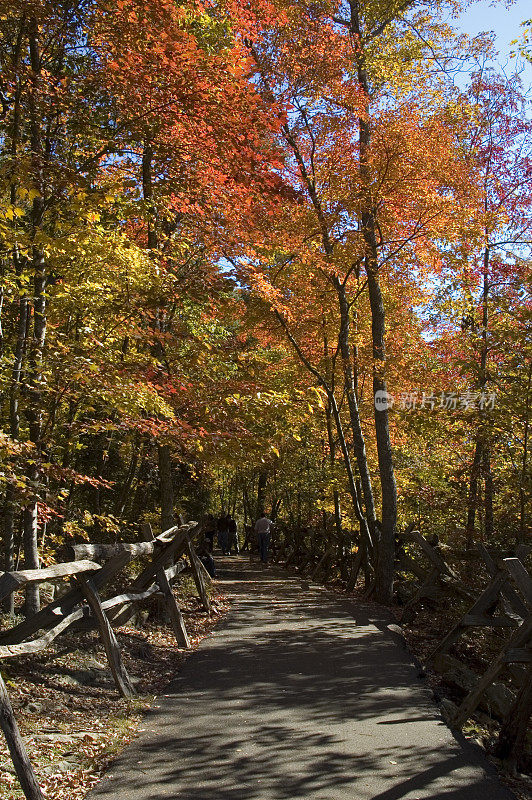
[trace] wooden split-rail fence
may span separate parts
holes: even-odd
[[[475,543],[476,555],[489,576],[487,585],[477,597],[463,586],[457,573],[447,562],[437,537],[427,538],[411,527],[400,536],[397,556],[399,569],[414,576],[419,584],[403,607],[403,620],[410,618],[416,604],[427,598],[436,601],[446,595],[454,595],[469,602],[469,608],[433,650],[427,659],[428,665],[442,674],[444,681],[461,690],[464,694],[458,706],[452,704],[447,716],[451,725],[460,729],[480,706],[495,714],[502,724],[495,753],[512,764],[513,768],[523,760],[528,726],[532,711],[532,579],[524,564],[531,548],[520,544],[512,557],[494,558],[482,543]],[[449,655],[450,648],[457,643],[462,635],[473,628],[485,630],[498,651],[482,675],[478,676],[458,660]],[[497,683],[506,674],[519,689],[514,696],[504,684]]]
[[[203,530],[203,523],[192,522],[175,526],[154,538],[150,525],[141,526],[143,542],[127,544],[81,544],[65,548],[69,560],[43,569],[18,571],[0,574],[0,600],[29,585],[52,581],[66,577],[71,579],[72,586],[64,595],[42,608],[38,613],[9,629],[0,632],[0,660],[36,653],[45,649],[61,634],[84,623],[98,629],[118,693],[124,697],[133,697],[134,690],[122,659],[121,651],[113,627],[125,625],[135,614],[140,603],[156,595],[164,602],[178,646],[189,648],[190,644],[182,613],[172,590],[172,584],[187,566],[184,557],[188,559],[199,596],[206,612],[211,612],[206,583],[210,578],[195,550],[194,542]],[[0,672],[0,722],[20,784],[28,800],[44,800],[18,728],[6,687]],[[128,564],[141,556],[149,558],[149,562],[132,580],[127,591],[102,601],[100,594]]]
[[[515,556],[494,560],[482,543],[476,546],[491,576],[489,584],[457,623],[431,653],[427,661],[434,662],[437,657],[448,652],[464,633],[472,628],[486,628],[498,633],[507,629],[508,636],[497,654],[477,683],[467,694],[451,718],[455,726],[461,726],[477,708],[484,694],[504,671],[514,665],[528,665],[521,677],[521,690],[516,701],[521,704],[523,695],[530,686],[532,659],[532,579],[522,561]],[[508,716],[514,716],[515,709],[512,705]]]
[[[396,583],[403,604],[402,621],[411,621],[415,615],[416,606],[427,600],[434,603],[453,597],[468,604],[468,610],[434,649],[426,663],[442,674],[444,680],[463,694],[459,705],[452,704],[447,716],[452,726],[461,727],[479,707],[488,709],[502,724],[496,754],[510,761],[519,759],[532,710],[532,579],[524,564],[531,548],[520,544],[512,557],[494,558],[483,544],[475,544],[475,551],[464,554],[468,561],[474,556],[483,565],[489,576],[486,588],[477,596],[465,587],[455,567],[450,564],[437,536],[423,536],[412,523],[398,538],[396,552],[396,572],[411,578]],[[304,536],[284,537],[276,556],[287,566],[296,566],[313,581],[320,574],[326,580],[329,574],[337,575],[342,573],[338,541],[326,542],[320,551],[312,547],[317,537],[310,537],[311,546],[305,545]],[[450,648],[471,628],[482,628],[491,632],[492,649],[498,649],[496,656],[480,676],[449,654]],[[362,563],[361,550],[352,557],[351,568],[343,572],[346,591],[352,590]],[[511,678],[515,694],[504,684],[499,683],[505,672]]]

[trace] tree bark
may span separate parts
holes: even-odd
[[[490,450],[487,446],[483,452],[484,495],[484,524],[485,540],[488,544],[493,537],[494,527],[493,496],[494,492],[493,487],[493,477],[491,467],[491,455]]]
[[[340,322],[339,340],[344,376],[344,387],[347,397],[353,440],[353,446],[361,482],[367,521],[371,539],[368,543],[372,550],[376,537],[375,523],[376,519],[373,491],[368,465],[364,437],[361,424],[352,363],[349,339],[350,324],[349,319],[349,306],[346,295],[345,285],[335,278],[335,282],[340,312]]]
[[[331,477],[334,477],[334,470],[336,459],[336,445],[334,439],[332,428],[332,418],[330,401],[328,401],[325,411],[326,417],[326,423],[329,449],[330,459]],[[338,538],[340,542],[343,538],[342,521],[340,502],[338,490],[334,487],[333,492],[335,529]]]
[[[6,739],[12,760],[21,786],[27,800],[44,800],[42,793],[38,784],[15,719],[13,711],[4,682],[0,673],[0,726]]]
[[[169,445],[158,445],[158,455],[160,490],[161,516],[161,525],[162,531],[166,531],[175,524],[174,511],[174,499],[172,469],[171,456]]]
[[[262,470],[259,474],[258,479],[257,490],[256,513],[256,520],[265,513],[266,487],[267,487],[268,475],[267,471]]]
[[[28,316],[28,298],[25,291],[21,291],[23,284],[20,280],[23,266],[17,245],[13,249],[13,265],[20,293],[19,298],[17,332],[9,393],[9,416],[11,437],[16,441],[19,436],[19,396],[24,352],[26,348],[26,335]],[[15,488],[10,483],[6,489],[4,513],[3,564],[5,571],[11,571],[14,565],[15,495]],[[13,105],[13,120],[10,131],[11,137],[10,150],[13,166],[16,162],[20,135],[20,120],[21,80],[18,76]],[[17,73],[20,62],[26,21],[26,15],[22,14],[12,58],[13,71]],[[3,600],[3,610],[10,615],[14,615],[14,597],[11,595]],[[12,177],[10,189],[11,206],[17,205],[17,189],[15,176]]]
[[[475,525],[478,491],[478,479],[480,475],[482,460],[483,448],[481,440],[477,437],[470,477],[468,496],[468,510],[465,534],[466,534],[466,547],[468,550],[472,548],[475,532]]]
[[[370,160],[371,135],[369,82],[365,64],[364,45],[357,2],[350,3],[350,30],[357,44],[355,55],[358,84],[367,101],[364,113],[359,119],[359,171],[361,187],[361,230],[365,247],[365,269],[367,278],[372,321],[373,367],[373,400],[387,397],[387,387],[385,376],[386,353],[385,348],[385,332],[386,326],[384,302],[378,276],[378,257],[377,220],[372,193],[372,180]],[[389,427],[387,403],[374,403],[374,416],[382,501],[382,523],[379,537],[375,581],[374,596],[377,601],[387,604],[392,603],[397,515],[397,494]]]
[[[38,487],[40,476],[38,462],[42,452],[41,432],[42,426],[42,393],[41,389],[43,352],[46,335],[46,290],[47,280],[44,254],[34,244],[32,253],[34,295],[33,304],[33,327],[30,348],[27,386],[28,390],[28,404],[25,412],[28,420],[30,441],[35,444],[35,454],[34,463],[29,466],[27,475],[34,492],[33,497],[24,510],[24,552],[26,568],[39,568],[38,541]],[[41,123],[38,107],[41,67],[40,44],[40,33],[37,18],[33,17],[29,20],[28,31],[31,71],[31,86],[29,96],[30,118],[30,131],[33,177],[35,187],[39,194],[33,201],[32,212],[32,240],[42,225],[44,206],[43,156],[41,137]],[[26,592],[25,613],[28,617],[38,612],[40,607],[39,590],[38,586],[30,586]]]
[[[3,555],[3,568],[5,572],[11,572],[14,568],[14,553],[15,505],[15,491],[12,485],[8,483],[5,494],[4,518]],[[2,607],[5,612],[11,616],[14,616],[14,596],[10,593],[2,602]]]
[[[524,431],[523,438],[523,451],[521,463],[521,467],[519,487],[519,504],[520,508],[519,525],[518,543],[525,541],[526,531],[527,526],[526,521],[526,487],[528,459],[528,445],[530,422],[530,394],[532,379],[532,360],[529,365],[528,372],[525,407]]]

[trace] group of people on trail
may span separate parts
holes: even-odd
[[[212,554],[214,547],[214,540],[216,535],[218,545],[224,555],[231,555],[233,550],[237,555],[239,552],[239,547],[236,521],[229,512],[216,519],[210,513],[207,518],[207,528],[205,532],[205,537],[209,544],[209,549]]]
[[[213,554],[215,539],[223,555],[231,555],[240,553],[236,521],[229,512],[221,515],[218,519],[211,514],[207,514],[205,537],[207,554]],[[267,563],[272,529],[274,523],[263,513],[255,524],[253,529],[255,534],[260,558],[263,563]]]

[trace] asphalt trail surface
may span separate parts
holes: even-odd
[[[230,614],[186,661],[177,678],[145,718],[139,735],[110,768],[109,773],[88,796],[92,800],[161,800],[169,798],[180,800],[396,800],[512,800],[513,796],[497,779],[477,748],[456,739],[443,721],[400,636],[389,630],[385,614],[367,605],[337,598],[316,586],[311,586],[273,566],[265,568],[241,556],[221,560],[220,589],[235,599]]]

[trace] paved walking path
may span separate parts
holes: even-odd
[[[403,800],[509,800],[512,796],[486,768],[486,763],[474,748],[458,743],[439,717],[438,711],[399,637],[388,630],[386,619],[370,607],[333,597],[317,587],[312,588],[274,567],[263,568],[242,556],[223,559],[222,589],[236,598],[231,614],[185,663],[178,678],[145,719],[141,733],[89,797],[110,800],[270,800]]]

